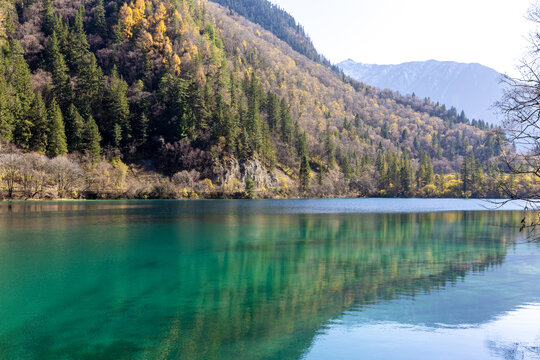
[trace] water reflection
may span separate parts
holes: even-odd
[[[238,203],[225,203],[221,209],[215,202],[199,202],[196,209],[184,202],[156,202],[151,205],[143,203],[102,203],[22,206],[0,216],[0,289],[4,289],[0,300],[0,358],[57,359],[300,359],[320,340],[319,333],[350,310],[365,314],[392,302],[385,315],[401,324],[414,317],[400,318],[403,301],[420,304],[435,293],[443,293],[474,276],[500,268],[516,238],[516,231],[507,225],[519,223],[521,214],[513,212],[471,212],[380,214],[274,214],[235,210]],[[475,312],[475,321],[488,321],[498,314],[498,308],[486,307]],[[410,307],[411,313],[421,313],[435,321],[438,313]],[[476,292],[458,294],[464,299],[474,299]],[[503,304],[507,311],[521,303]],[[463,310],[464,318],[473,318]]]
[[[314,345],[304,357],[303,360],[334,359],[356,359],[360,358],[379,359],[422,359],[459,360],[498,359],[513,360],[538,359],[540,355],[540,303],[522,305],[484,324],[472,325],[430,327],[423,325],[406,324],[393,322],[372,323],[347,327],[335,325],[314,340]]]

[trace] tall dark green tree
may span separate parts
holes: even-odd
[[[191,81],[191,82],[188,88],[188,98],[184,105],[184,118],[186,122],[192,124],[192,127],[187,135],[191,139],[195,139],[195,132],[206,132],[208,129],[208,124],[211,118],[211,112],[212,108],[211,103],[214,96],[209,83],[207,82],[204,87],[200,86],[196,81]]]
[[[298,134],[296,138],[296,146],[297,154],[301,157],[305,154],[307,154],[307,133],[298,131]]]
[[[104,130],[108,136],[107,139],[114,146],[119,147],[122,141],[129,141],[131,137],[131,132],[129,120],[130,115],[129,102],[127,97],[128,85],[118,74],[114,68],[109,80],[106,93],[106,107],[108,110],[106,126]]]
[[[53,33],[55,24],[55,20],[53,4],[53,0],[43,0],[43,23],[42,21],[43,31],[44,31],[46,35],[51,35]]]
[[[377,156],[375,164],[377,171],[379,179],[379,190],[383,190],[387,188],[390,182],[388,172],[388,166],[386,156],[383,148],[379,148],[377,152]]]
[[[89,114],[96,113],[101,105],[103,89],[103,76],[101,68],[97,64],[96,57],[92,53],[88,53],[78,60],[82,63],[78,74],[75,86],[75,92],[77,95],[74,100],[78,108],[84,114]]]
[[[335,146],[331,135],[328,131],[326,134],[325,143],[325,153],[327,161],[328,168],[331,169],[334,167],[335,163]]]
[[[147,116],[143,111],[136,116],[134,121],[133,121],[131,126],[132,130],[133,138],[137,145],[141,145],[145,143],[147,139],[148,133],[148,125],[149,121]]]
[[[94,9],[93,17],[92,22],[92,32],[96,34],[101,36],[102,38],[106,38],[108,34],[108,29],[106,19],[106,14],[103,3],[103,0],[97,0]]]
[[[262,143],[262,119],[260,113],[260,85],[256,77],[252,75],[251,81],[247,90],[248,102],[248,106],[245,126],[249,136],[250,152],[255,153],[260,150]]]
[[[54,157],[67,154],[68,151],[63,118],[61,110],[58,104],[55,99],[53,99],[48,110],[48,124],[49,122],[48,134],[47,155],[50,157]]]
[[[68,147],[69,152],[80,151],[84,148],[83,136],[84,126],[85,126],[83,117],[80,114],[76,107],[72,103],[69,107],[65,117],[65,125],[66,135]]]
[[[32,135],[30,139],[30,150],[42,153],[45,153],[47,149],[48,120],[48,115],[45,103],[44,102],[40,93],[37,94],[32,104],[30,115],[32,124],[33,126],[31,131]]]
[[[30,139],[32,135],[31,130],[33,126],[29,116],[28,110],[26,105],[19,96],[15,96],[12,106],[15,116],[15,120],[13,132],[13,142],[23,149],[28,151],[30,144]]]
[[[424,152],[421,155],[420,161],[419,168],[417,172],[417,179],[418,187],[422,187],[432,182],[434,173],[433,170],[433,166],[431,158],[428,153]]]
[[[186,80],[178,77],[173,72],[167,72],[161,79],[158,88],[158,97],[162,110],[162,114],[154,128],[151,130],[160,132],[167,141],[176,141],[183,138],[187,138],[193,131],[194,127],[193,118],[185,115],[188,98],[188,84]]]
[[[353,170],[348,156],[344,156],[342,160],[341,161],[341,170],[344,175],[345,178],[347,179],[351,179],[353,174]]]
[[[92,116],[89,116],[84,125],[82,136],[82,146],[81,151],[86,151],[95,159],[99,158],[101,151],[100,143],[101,137],[98,127],[95,121]]]
[[[7,83],[2,73],[0,73],[0,141],[4,142],[8,142],[12,140],[13,132],[13,128],[14,118],[11,110],[10,101],[11,97],[9,95],[8,91],[10,87]],[[0,68],[2,65],[0,62]]]
[[[273,93],[269,91],[267,95],[266,108],[267,109],[268,123],[269,126],[272,131],[276,130],[280,124],[280,120],[281,116],[280,112],[281,110],[280,102],[277,96]]]
[[[463,160],[461,170],[462,189],[464,193],[466,193],[474,190],[475,183],[478,178],[478,171],[476,161],[472,153],[463,157]]]
[[[69,34],[68,63],[71,69],[78,73],[87,65],[87,61],[85,59],[89,54],[89,45],[87,39],[83,21],[84,21],[85,11],[84,7],[82,4],[75,16],[74,22]]]
[[[270,129],[267,123],[263,123],[263,139],[260,151],[264,161],[264,163],[268,169],[274,169],[276,162],[276,151]]]
[[[68,69],[64,59],[64,57],[60,50],[56,33],[54,31],[50,37],[47,52],[49,68],[52,75],[53,94],[61,108],[67,110],[72,100],[72,92],[71,81],[68,73]]]
[[[402,194],[406,196],[410,196],[414,180],[413,170],[411,162],[409,157],[407,153],[403,152],[401,156],[400,163],[400,182]]]
[[[299,173],[299,181],[301,190],[305,193],[305,192],[309,190],[310,185],[311,173],[309,162],[307,155],[307,154],[304,153],[301,158],[300,168]]]
[[[35,98],[35,94],[32,89],[32,82],[30,76],[30,70],[24,56],[24,51],[18,41],[11,36],[8,36],[8,43],[4,50],[7,56],[5,64],[5,76],[7,81],[11,86],[13,92],[8,106],[11,108],[12,121],[12,136],[14,143],[25,149],[29,149],[29,142],[31,135],[32,122],[29,116],[31,106]],[[10,22],[9,18],[6,22]],[[8,33],[12,33],[9,29]]]
[[[287,143],[291,143],[292,139],[293,131],[293,123],[288,103],[283,98],[280,103],[281,107],[281,138],[283,142]]]

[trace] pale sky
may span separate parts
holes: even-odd
[[[515,73],[515,66],[526,50],[527,43],[525,39],[533,24],[524,18],[532,0],[406,0],[270,0],[290,13],[302,24],[318,50],[334,63],[350,58],[361,63],[394,64],[409,61],[416,61],[433,59],[442,61],[475,62],[491,67],[500,72],[511,74]]]

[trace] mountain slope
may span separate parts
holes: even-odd
[[[297,23],[292,16],[276,5],[266,0],[213,0],[214,2],[230,9],[254,23],[258,24],[266,30],[271,32],[281,40],[287,43],[296,51],[312,60],[329,64],[327,60],[318,53],[309,37],[304,31],[303,27]]]
[[[496,115],[492,108],[493,104],[502,97],[502,88],[500,84],[501,74],[491,68],[478,64],[468,64],[452,62],[441,62],[433,60],[422,62],[411,62],[395,65],[378,65],[357,63],[349,59],[338,65],[348,76],[380,88],[386,88],[398,91],[403,94],[415,94],[420,97],[428,97],[435,101],[464,110],[471,118],[482,119],[490,123],[497,123]]]
[[[359,195],[423,195],[430,184],[443,196],[467,194],[471,191],[495,191],[497,181],[488,181],[490,187],[480,185],[480,167],[486,171],[495,167],[500,150],[495,133],[480,122],[471,122],[466,117],[432,102],[377,89],[348,79],[325,65],[307,58],[270,32],[216,3],[193,0],[138,0],[129,3],[115,0],[86,2],[53,0],[35,0],[10,5],[14,24],[1,53],[0,90],[0,140],[13,143],[25,151],[41,152],[53,156],[70,153],[109,158],[120,157],[129,162],[146,164],[169,176],[185,171],[196,171],[201,178],[208,178],[222,191],[243,191],[250,180],[260,189],[272,189],[274,196],[291,196],[298,187],[304,195],[328,196]],[[457,175],[464,165],[468,171],[461,181]],[[452,188],[446,185],[443,177],[454,177]]]

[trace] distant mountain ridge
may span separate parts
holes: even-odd
[[[383,89],[387,88],[398,91],[404,95],[414,93],[419,97],[428,97],[449,107],[453,106],[460,110],[464,110],[469,118],[481,119],[491,123],[497,123],[497,118],[495,112],[492,108],[493,104],[502,97],[502,87],[500,83],[501,74],[495,70],[477,63],[460,63],[448,61],[443,62],[434,60],[410,62],[394,65],[361,64],[350,59],[338,64],[345,74],[355,79]]]

